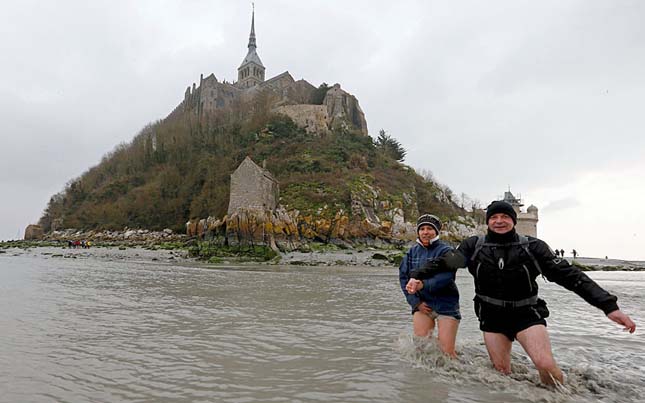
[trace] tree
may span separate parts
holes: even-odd
[[[378,137],[375,142],[376,147],[380,150],[386,155],[398,161],[403,161],[407,152],[398,141],[386,133],[385,129],[380,129]]]
[[[436,183],[436,181],[434,175],[431,170],[427,169],[415,169],[418,175],[419,175],[423,178],[426,183],[432,183],[432,184]]]

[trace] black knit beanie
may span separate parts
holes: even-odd
[[[418,218],[417,223],[417,233],[418,233],[421,226],[424,225],[431,225],[435,230],[438,235],[442,227],[442,224],[438,217],[435,216],[430,214],[423,214]]]
[[[517,214],[511,204],[505,201],[500,200],[498,201],[492,201],[486,209],[486,221],[487,225],[491,216],[495,214],[502,213],[507,215],[511,217],[514,224],[517,224]]]

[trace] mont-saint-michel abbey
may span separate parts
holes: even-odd
[[[367,125],[364,114],[356,98],[345,91],[337,84],[328,90],[322,100],[314,100],[316,87],[303,79],[297,80],[287,71],[265,80],[266,69],[257,52],[254,12],[253,11],[247,53],[237,70],[237,81],[231,83],[224,80],[218,80],[214,74],[204,77],[200,74],[199,85],[195,82],[185,90],[184,99],[170,115],[189,112],[199,116],[233,107],[238,103],[250,102],[261,94],[269,96],[268,101],[275,112],[287,115],[297,124],[312,134],[323,134],[333,127],[349,125],[366,135],[368,134]]]
[[[257,52],[254,11],[251,17],[251,25],[247,53],[237,70],[237,82],[219,81],[213,73],[206,77],[200,76],[199,85],[194,83],[185,90],[184,99],[171,114],[190,114],[201,116],[234,107],[238,103],[248,103],[262,95],[268,95],[270,106],[273,112],[286,115],[311,135],[324,135],[335,127],[350,126],[364,135],[368,135],[366,119],[356,97],[341,89],[340,85],[336,84],[327,91],[323,99],[315,100],[316,87],[303,79],[295,80],[287,70],[265,81],[266,69]],[[254,209],[275,211],[279,203],[279,184],[269,171],[256,165],[248,156],[231,176],[230,200],[228,208],[229,226],[231,226],[230,217],[237,213],[243,214],[243,210]],[[523,235],[537,236],[538,211],[532,204],[526,212],[521,211],[521,200],[512,195],[510,190],[504,194],[504,200],[512,204],[518,215],[517,231]],[[413,221],[413,217],[409,217],[405,220],[401,214],[398,225],[393,227],[398,237],[412,237],[416,235],[411,225],[404,222]],[[203,232],[208,226],[207,219],[199,221],[188,221],[187,226],[187,233],[193,235]],[[378,227],[382,224],[369,206],[361,209],[372,227]]]
[[[219,80],[212,73],[187,87],[180,102],[166,118],[145,128],[133,141],[71,184],[64,194],[52,198],[40,225],[27,227],[24,238],[35,238],[66,228],[146,226],[173,227],[170,231],[185,231],[188,236],[212,237],[229,246],[248,241],[268,245],[275,250],[293,250],[309,240],[328,242],[386,242],[413,241],[417,237],[415,222],[420,213],[432,212],[446,218],[445,236],[454,240],[485,231],[484,212],[478,208],[469,215],[442,186],[422,177],[368,136],[366,119],[357,99],[338,84],[315,86],[303,79],[295,80],[287,70],[266,80],[266,67],[259,56],[254,11],[250,16],[250,31],[246,53],[238,67],[236,81]],[[517,231],[526,235],[537,236],[538,210],[532,205],[523,213],[521,199],[513,196],[509,190],[504,197],[518,213]]]

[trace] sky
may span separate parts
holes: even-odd
[[[645,114],[641,112],[645,94],[645,2],[636,0],[522,1],[410,1],[256,0],[255,17],[258,50],[269,78],[288,70],[296,80],[303,78],[314,85],[338,83],[358,98],[373,138],[383,128],[407,149],[405,163],[420,171],[428,171],[457,195],[464,193],[484,206],[508,190],[539,209],[538,236],[568,254],[574,248],[583,256],[645,260]],[[147,124],[163,118],[182,101],[185,88],[212,72],[220,80],[234,81],[247,49],[252,3],[240,1],[164,0],[63,0],[55,2],[24,0],[4,3],[0,19],[0,190],[0,239],[22,239],[26,225],[37,222],[52,195],[93,166],[120,143],[129,142]]]

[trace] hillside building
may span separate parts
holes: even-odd
[[[240,209],[275,210],[278,204],[279,198],[279,185],[277,181],[270,172],[254,163],[248,155],[231,175],[229,205],[227,214],[230,215]]]
[[[357,129],[364,135],[368,135],[366,120],[356,98],[342,89],[339,84],[333,85],[327,92],[321,104],[314,108],[306,108],[301,105],[312,105],[317,88],[304,79],[296,80],[286,71],[265,81],[266,69],[258,55],[254,13],[253,10],[247,53],[237,70],[237,81],[230,83],[225,80],[219,81],[213,73],[205,77],[201,73],[198,86],[195,82],[185,90],[183,101],[170,113],[169,118],[187,113],[191,113],[200,117],[213,112],[224,110],[238,104],[247,103],[262,93],[267,95],[267,101],[273,112],[280,113],[288,116],[309,133],[323,135],[333,128],[342,127]]]

